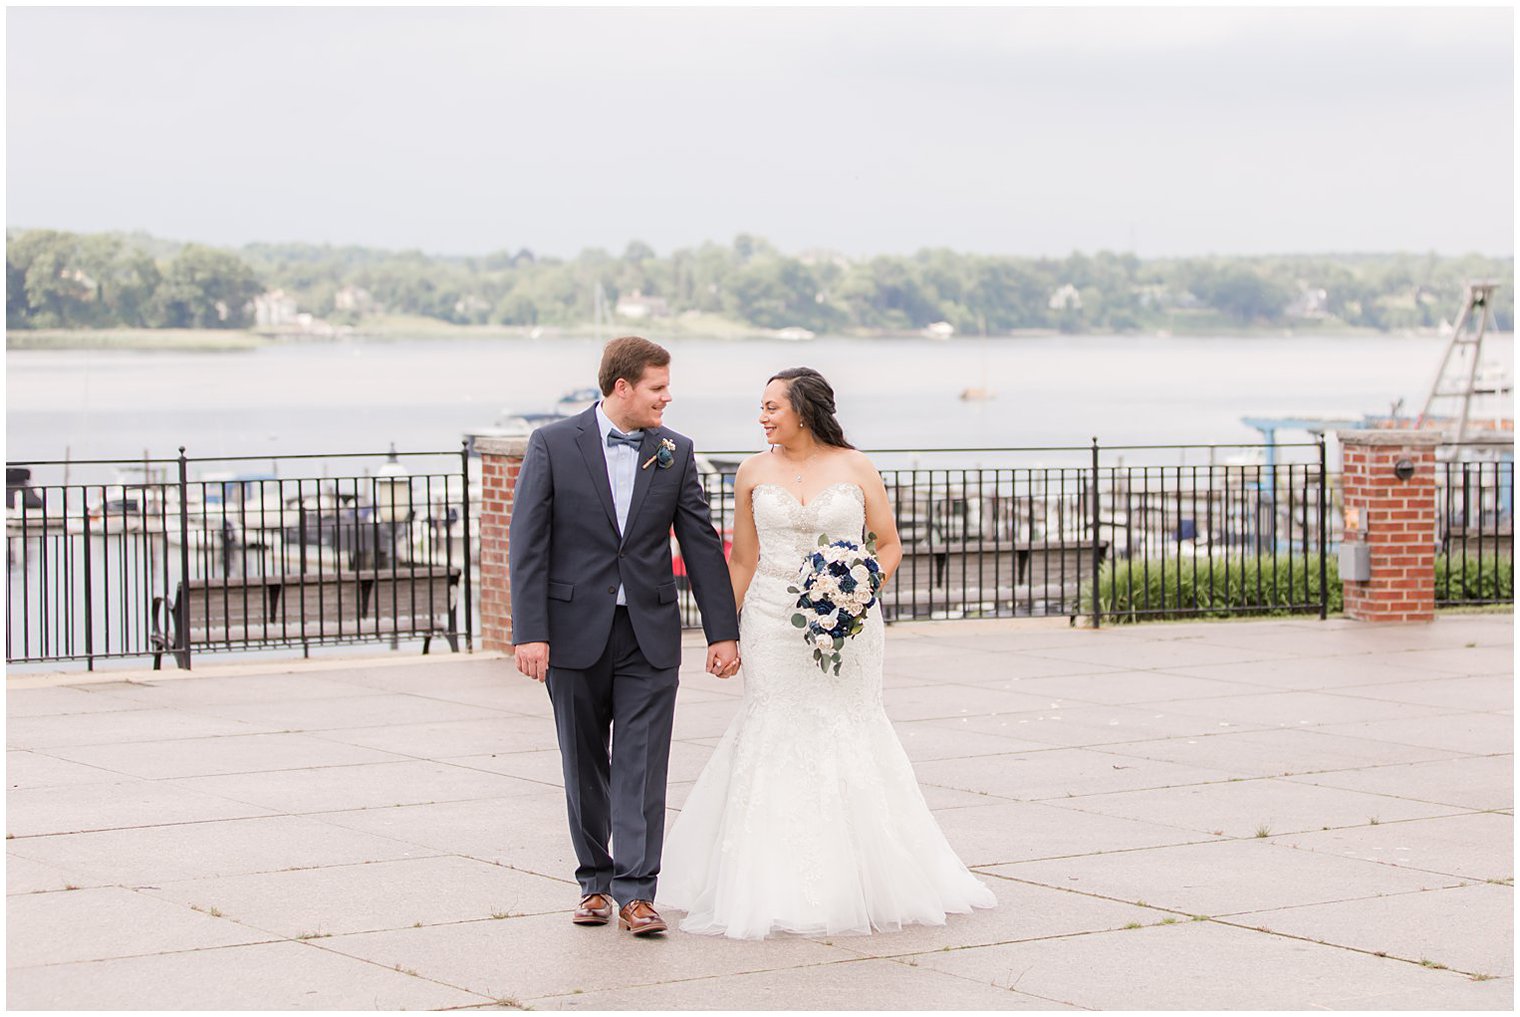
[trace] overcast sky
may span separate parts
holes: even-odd
[[[1018,256],[1130,249],[1143,256],[1227,253],[1363,251],[1514,252],[1513,13],[1508,9],[1003,10],[477,9],[8,9],[7,16],[7,224],[86,231],[142,229],[163,237],[218,243],[313,241],[466,254],[524,247],[556,256],[643,239],[660,253],[749,231],[790,252],[820,246],[852,254],[909,253],[925,245]]]

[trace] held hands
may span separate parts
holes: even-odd
[[[711,644],[708,649],[706,670],[722,679],[728,679],[737,674],[741,664],[737,642],[730,640]]]
[[[522,674],[542,683],[546,680],[549,655],[549,644],[545,642],[532,642],[534,643],[515,644],[514,649],[516,666]]]

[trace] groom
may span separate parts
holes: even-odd
[[[650,341],[630,335],[607,343],[598,376],[603,400],[580,415],[547,425],[532,433],[514,492],[509,541],[512,623],[517,669],[547,685],[555,716],[581,900],[572,921],[603,926],[611,919],[614,899],[622,904],[618,924],[637,936],[667,929],[653,905],[663,843],[668,760],[678,682],[681,628],[668,534],[674,526],[708,640],[707,671],[727,678],[738,670],[738,623],[722,545],[712,525],[688,438],[660,427],[669,401],[669,353]]]

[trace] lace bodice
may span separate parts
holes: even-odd
[[[759,544],[758,567],[746,593],[741,619],[744,694],[747,702],[766,702],[785,710],[817,712],[834,723],[862,710],[879,710],[881,701],[880,666],[883,638],[880,604],[870,610],[864,632],[846,641],[840,675],[823,675],[812,661],[812,649],[791,621],[798,596],[787,589],[796,583],[804,561],[818,545],[818,538],[861,540],[864,526],[864,494],[857,485],[842,482],[828,486],[803,505],[784,487],[766,483],[753,488],[752,503]]]
[[[779,484],[761,483],[752,490],[752,503],[759,544],[757,576],[790,581],[796,578],[804,558],[816,549],[820,535],[827,535],[830,540],[847,539],[859,541],[863,538],[865,521],[864,494],[859,486],[851,483],[832,484],[818,492],[805,505]]]

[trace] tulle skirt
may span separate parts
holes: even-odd
[[[923,797],[911,765],[880,703],[880,623],[841,676],[822,676],[799,648],[796,630],[785,632],[772,624],[757,640],[752,624],[768,613],[746,609],[744,650],[747,687],[743,705],[711,757],[666,836],[658,895],[661,903],[686,912],[682,931],[749,939],[780,931],[811,935],[844,935],[896,930],[907,924],[944,925],[947,915],[996,905],[993,892],[965,868],[946,840]],[[773,637],[787,640],[782,653],[767,654],[761,644]],[[874,689],[851,689],[840,682],[874,682]]]

